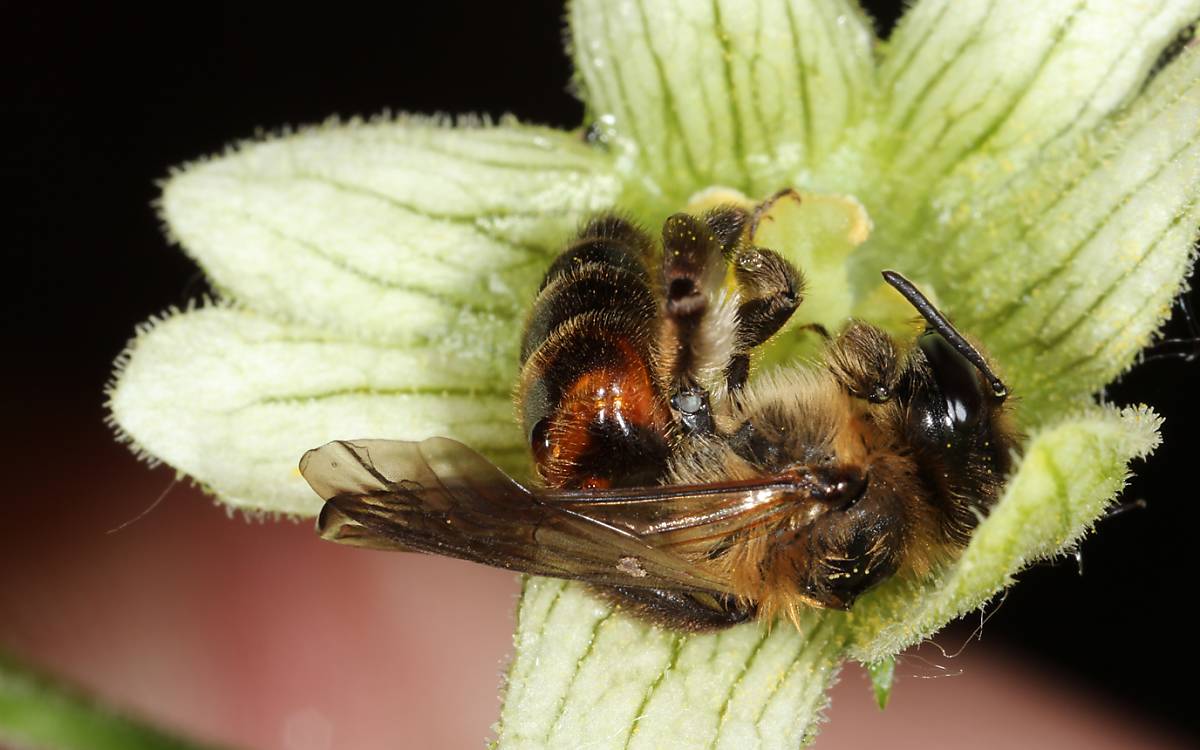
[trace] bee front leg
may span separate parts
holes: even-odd
[[[727,386],[732,390],[741,389],[749,375],[750,352],[765,342],[788,321],[803,299],[804,281],[802,273],[779,254],[769,249],[750,247],[741,251],[734,260],[734,270],[742,300],[737,313],[737,326],[734,349],[726,369]]]
[[[742,602],[734,597],[722,594],[627,587],[597,587],[596,590],[617,605],[628,609],[641,618],[649,620],[665,628],[697,632],[711,631],[731,627],[754,618],[757,612],[756,604]]]

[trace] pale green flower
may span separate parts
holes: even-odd
[[[583,217],[616,205],[653,227],[708,187],[724,187],[758,200],[784,187],[858,199],[874,226],[865,244],[829,251],[837,232],[780,237],[840,311],[883,320],[894,314],[876,292],[879,268],[895,267],[921,280],[961,328],[985,343],[1020,400],[1020,417],[1030,436],[1007,492],[956,564],[927,581],[893,581],[861,599],[851,613],[812,611],[795,627],[749,625],[704,637],[669,633],[616,613],[576,585],[537,578],[526,583],[499,737],[501,747],[795,747],[812,734],[830,681],[846,658],[884,666],[890,656],[992,598],[1029,562],[1068,550],[1102,513],[1127,476],[1127,463],[1156,447],[1158,419],[1144,407],[1122,410],[1095,403],[1094,393],[1131,365],[1165,318],[1189,268],[1200,212],[1200,53],[1193,44],[1150,80],[1156,60],[1200,13],[1200,0],[920,0],[883,45],[851,0],[577,1],[570,5],[571,43],[593,138],[518,124],[449,123],[409,118],[327,125],[239,146],[220,157],[183,167],[165,183],[162,212],[176,240],[209,273],[222,301],[150,322],[132,343],[112,388],[112,417],[137,448],[195,478],[226,503],[244,509],[311,516],[320,503],[295,470],[301,453],[334,438],[453,436],[519,473],[527,460],[509,400],[522,315],[548,262]]]

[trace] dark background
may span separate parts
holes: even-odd
[[[11,130],[0,167],[17,200],[7,200],[5,231],[4,353],[5,471],[16,482],[0,523],[0,577],[21,576],[19,590],[37,590],[52,603],[58,585],[87,560],[69,554],[59,566],[37,564],[39,556],[88,548],[78,517],[113,526],[144,507],[170,475],[161,471],[130,496],[110,498],[127,478],[150,473],[110,441],[103,426],[102,390],[113,360],[139,321],[207,291],[193,264],[165,241],[153,208],[155,183],[171,166],[213,152],[258,130],[380,111],[516,113],[522,120],[572,128],[582,120],[582,106],[566,91],[570,68],[561,50],[561,4],[440,2],[377,12],[338,3],[318,11],[260,7],[244,10],[205,4],[188,10],[22,9],[2,30],[4,129]],[[1179,687],[1191,670],[1195,625],[1191,614],[1197,512],[1194,479],[1197,365],[1175,360],[1144,364],[1108,391],[1115,403],[1146,401],[1167,417],[1164,446],[1138,472],[1125,497],[1146,499],[1148,508],[1106,521],[1083,545],[1084,574],[1072,560],[1027,571],[984,629],[985,642],[1099,692],[1103,698],[1200,738],[1192,688]],[[0,621],[0,647],[46,660],[55,647],[34,634],[40,622],[21,627]],[[869,3],[883,32],[891,27],[897,3]],[[78,482],[46,498],[52,479]],[[170,502],[202,504],[192,492]],[[10,612],[26,606],[9,600]]]

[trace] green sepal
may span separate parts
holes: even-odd
[[[866,671],[871,683],[875,700],[880,710],[886,709],[893,687],[895,675],[895,657],[891,656],[863,665]]]

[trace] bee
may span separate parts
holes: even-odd
[[[540,483],[523,486],[466,445],[440,436],[417,442],[378,440],[335,441],[305,454],[299,469],[325,503],[316,526],[324,539],[365,547],[440,554],[535,575],[581,580],[632,613],[667,627],[697,631],[725,628],[755,618],[796,617],[806,607],[848,610],[860,595],[895,574],[921,575],[954,555],[999,496],[1017,444],[1005,386],[984,357],[913,284],[893,270],[882,275],[925,318],[925,332],[905,342],[866,322],[851,321],[834,337],[818,327],[824,350],[818,359],[749,378],[752,353],[781,329],[804,299],[804,276],[779,253],[749,243],[760,214],[729,205],[700,216],[674,214],[663,224],[661,248],[637,225],[613,213],[589,221],[548,268],[524,330],[517,408]]]

